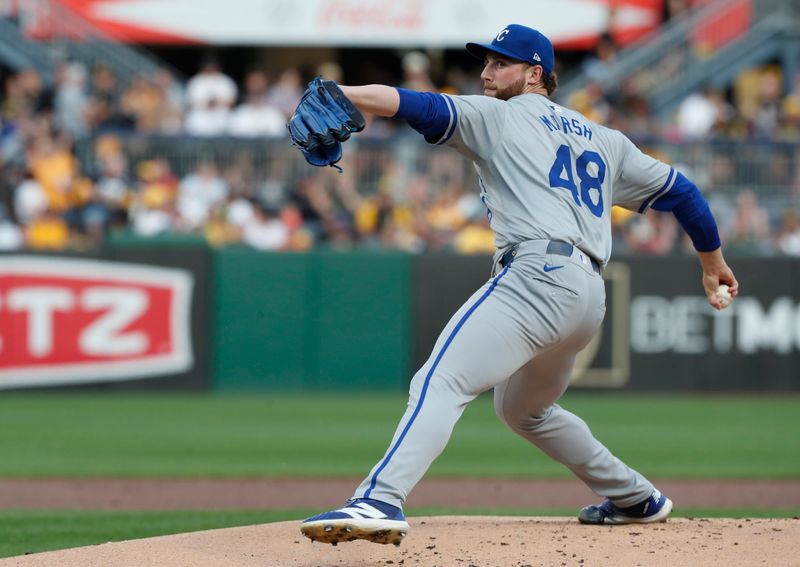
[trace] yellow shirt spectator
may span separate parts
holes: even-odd
[[[65,221],[60,217],[52,212],[48,212],[33,221],[27,226],[25,235],[26,239],[26,247],[38,250],[61,250],[67,247],[69,243],[69,229]]]
[[[494,252],[495,248],[495,234],[491,229],[483,224],[468,224],[457,233],[453,242],[454,249],[461,254],[476,254],[485,253],[490,254]]]
[[[68,151],[56,149],[52,151],[46,151],[39,155],[32,156],[29,163],[34,177],[43,188],[48,199],[51,208],[58,211],[64,210],[73,204],[71,194],[72,185],[77,171],[77,161]]]

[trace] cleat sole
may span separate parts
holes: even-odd
[[[409,530],[407,523],[398,521],[375,522],[371,525],[359,525],[349,520],[335,520],[333,521],[326,521],[306,522],[301,525],[301,531],[303,535],[314,541],[336,545],[341,541],[347,542],[360,539],[380,544],[393,544],[398,547]]]

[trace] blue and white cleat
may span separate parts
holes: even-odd
[[[346,542],[361,539],[370,541],[374,543],[399,545],[410,529],[401,509],[377,500],[365,498],[348,500],[343,508],[312,516],[301,523],[301,532],[311,540],[336,545],[340,542]]]
[[[578,518],[582,524],[624,524],[647,523],[665,522],[673,507],[673,502],[656,489],[647,500],[630,507],[622,508],[618,507],[608,500],[598,505],[587,506],[580,511]]]

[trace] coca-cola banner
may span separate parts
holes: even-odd
[[[0,388],[104,382],[178,374],[188,371],[193,364],[190,311],[194,278],[189,270],[119,262],[58,257],[2,256],[0,260]]]
[[[663,0],[495,0],[490,2],[475,0],[273,0],[58,0],[61,4],[78,13],[104,31],[124,41],[144,43],[174,43],[179,42],[248,45],[305,45],[462,47],[466,41],[488,40],[508,23],[520,23],[541,29],[560,47],[590,48],[602,33],[610,30],[621,43],[630,42],[651,30],[660,23]],[[64,19],[53,19],[49,25],[56,25]]]

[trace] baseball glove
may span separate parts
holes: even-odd
[[[342,142],[346,141],[352,133],[362,131],[365,126],[364,117],[345,95],[334,81],[324,80],[318,76],[311,81],[287,126],[293,144],[299,148],[308,163],[315,166],[333,166],[341,172],[341,168],[334,165],[342,158]]]

